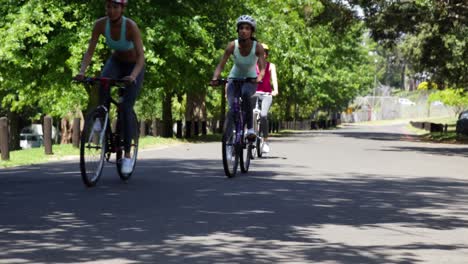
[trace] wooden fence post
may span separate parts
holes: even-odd
[[[45,150],[45,154],[47,155],[51,155],[53,154],[52,149],[52,117],[48,116],[45,116],[44,118],[43,133],[44,139],[43,139]]]
[[[157,119],[153,119],[152,122],[151,128],[152,134],[152,136],[157,137],[158,135],[158,121]]]
[[[197,120],[198,121],[194,121],[194,131],[193,135],[195,136],[199,136],[199,121]]]
[[[1,117],[0,120],[0,145],[1,159],[6,161],[10,159],[9,152],[9,139],[8,134],[9,136],[8,127],[8,119],[5,117]]]
[[[140,120],[140,132],[139,130],[140,134],[139,137],[141,138],[145,137],[147,133],[146,134],[147,130],[146,132],[147,129],[146,122],[145,120]]]
[[[73,119],[72,136],[72,143],[74,147],[78,148],[80,143],[80,125],[81,119],[79,118],[75,118]]]
[[[190,138],[192,135],[192,131],[191,133],[192,127],[192,121],[185,121],[185,138]]]
[[[201,125],[201,129],[202,135],[207,135],[207,121],[202,121]]]
[[[182,138],[183,130],[182,120],[177,120],[176,123],[176,138]]]

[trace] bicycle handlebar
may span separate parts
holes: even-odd
[[[270,92],[256,91],[256,93],[254,94],[259,95],[272,95],[272,93]]]
[[[118,86],[122,88],[131,83],[127,80],[123,79],[115,79],[104,77],[84,77],[84,79],[82,80],[78,80],[74,78],[73,81],[76,82],[88,84],[92,85],[93,84],[98,83],[112,85]]]
[[[212,80],[210,81],[210,85],[214,86],[218,86],[226,84],[229,80],[231,80],[235,82],[246,82],[257,83],[256,80],[257,78],[248,77],[246,78],[234,78],[222,79]]]

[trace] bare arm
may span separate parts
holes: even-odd
[[[219,79],[220,76],[222,72],[227,61],[232,54],[234,50],[234,42],[230,42],[226,48],[222,58],[221,59],[214,72],[212,79],[212,81]]]
[[[100,19],[95,22],[92,33],[91,38],[88,45],[88,48],[83,57],[79,73],[77,77],[80,76],[79,78],[82,78],[85,74],[87,68],[91,62],[100,34],[102,34],[102,28],[101,23],[102,25],[102,19]]]
[[[278,91],[278,86],[277,77],[276,68],[275,64],[271,63],[270,64],[271,79],[272,87],[272,95],[274,96],[278,94],[279,90]]]
[[[140,73],[144,66],[144,53],[143,44],[140,31],[138,27],[135,22],[131,21],[130,24],[131,34],[131,38],[134,44],[134,46],[136,53],[136,64],[130,76],[129,77],[130,81],[134,81]]]
[[[258,83],[262,81],[265,74],[265,64],[266,64],[264,56],[264,50],[263,46],[259,43],[257,41],[256,51],[256,55],[258,58],[258,60],[259,74],[258,74],[256,82]]]

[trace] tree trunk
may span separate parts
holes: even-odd
[[[8,120],[7,117],[0,117],[0,148],[1,160],[9,160],[10,158],[10,154],[9,145],[8,140],[9,142]]]
[[[85,85],[88,96],[88,101],[86,107],[86,109],[84,109],[84,116],[85,116],[99,104],[99,93],[97,88],[95,87],[90,87],[86,86]]]
[[[187,133],[190,131],[194,131],[194,134],[197,135],[199,130],[195,128],[201,122],[206,124],[207,115],[206,106],[206,97],[205,92],[196,91],[192,91],[187,93],[187,98],[185,116],[186,121],[186,137],[191,136],[191,133]]]
[[[194,96],[194,92],[188,90],[186,98],[185,117],[185,138],[191,138],[193,129],[192,128],[193,123],[192,121],[194,116],[193,113],[194,103],[195,99]]]
[[[222,89],[221,107],[221,111],[219,119],[218,128],[218,132],[221,133],[223,132],[223,127],[225,122],[226,114],[226,104],[227,104],[226,100],[226,96],[225,89]]]
[[[7,118],[8,116],[9,124],[9,146],[10,150],[16,150],[20,149],[20,135],[22,127],[22,124],[20,116],[18,113],[8,111]]]
[[[404,62],[401,69],[401,89],[403,90],[407,90],[405,86],[406,80],[405,82],[406,78],[405,80],[406,76],[405,78],[406,72],[406,65]]]
[[[164,127],[163,126],[162,137],[168,138],[173,136],[173,128],[172,107],[172,102],[173,92],[171,91],[166,91],[164,97],[163,104],[162,109],[163,107],[163,115],[162,115]]]
[[[72,126],[74,122],[76,122],[77,119],[73,119],[73,116],[70,112],[69,114],[61,119],[60,126],[61,134],[62,132],[61,140],[60,144],[70,144],[72,141],[72,137],[74,130],[73,132]],[[79,120],[77,123],[79,124]],[[75,131],[78,132],[79,134],[79,131]],[[69,121],[72,120],[74,121]]]

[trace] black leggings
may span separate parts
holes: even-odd
[[[144,77],[144,67],[137,77],[134,85],[130,85],[126,87],[126,91],[123,97],[123,101],[121,104],[122,116],[121,116],[123,124],[125,124],[122,132],[124,136],[124,147],[127,152],[130,150],[131,138],[135,133],[137,129],[135,126],[135,122],[132,122],[134,118],[133,111],[133,107],[136,101],[136,99],[140,91]],[[135,67],[135,63],[123,62],[111,57],[107,61],[102,71],[101,77],[105,77],[115,79],[120,79],[124,77],[129,76]],[[103,100],[103,92],[100,88],[100,100]]]

